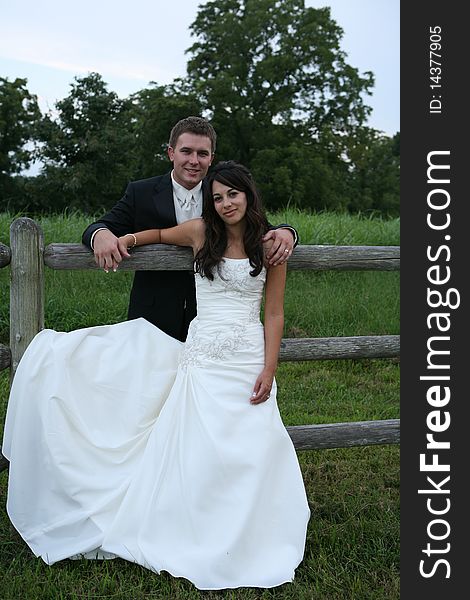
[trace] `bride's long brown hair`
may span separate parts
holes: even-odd
[[[268,224],[256,186],[249,170],[244,166],[234,161],[222,161],[213,167],[207,177],[204,188],[202,217],[205,222],[205,243],[195,256],[195,268],[197,272],[211,280],[214,278],[213,273],[214,268],[220,264],[227,246],[227,233],[225,224],[218,214],[215,209],[212,190],[212,183],[216,181],[246,194],[247,204],[245,216],[246,226],[243,238],[244,248],[253,269],[249,275],[256,276],[261,272],[263,265],[263,251],[262,238],[268,229]]]

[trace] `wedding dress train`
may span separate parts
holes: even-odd
[[[63,333],[45,329],[34,338],[20,363],[11,390],[2,449],[10,464],[7,510],[13,523],[35,554],[49,564],[70,557],[106,558],[121,557],[157,572],[163,570],[193,582],[199,589],[219,589],[245,586],[272,587],[292,580],[304,553],[306,530],[310,514],[296,453],[280,417],[276,401],[276,383],[267,402],[255,406],[249,402],[255,381],[264,366],[264,336],[259,314],[266,272],[251,278],[248,259],[225,259],[211,281],[196,274],[198,315],[191,324],[186,344],[181,344],[143,319]]]

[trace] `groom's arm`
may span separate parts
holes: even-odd
[[[298,243],[299,239],[298,233],[295,228],[287,224],[282,224],[275,226],[271,226],[269,223],[269,229],[263,239],[263,241],[273,240],[273,243],[266,257],[270,265],[281,265],[289,258],[293,250]]]
[[[124,195],[112,209],[98,221],[89,225],[82,235],[82,243],[94,251],[95,261],[99,267],[104,269],[106,272],[111,269],[116,270],[123,258],[127,258],[129,255],[127,249],[124,245],[119,244],[119,237],[131,232],[135,229],[135,197],[133,184],[129,183]]]

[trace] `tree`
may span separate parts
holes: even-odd
[[[136,177],[143,178],[163,173],[171,168],[167,154],[168,139],[170,130],[177,121],[190,115],[200,115],[202,109],[200,103],[192,92],[184,91],[183,82],[179,82],[178,90],[174,85],[160,86],[153,82],[153,87],[146,88],[132,95],[133,111],[133,129],[135,142]]]
[[[348,205],[349,210],[374,210],[383,214],[395,216],[399,213],[400,197],[399,175],[400,171],[400,133],[392,137],[386,136],[371,128],[360,128],[349,141],[347,152],[350,161],[349,178],[352,197]]]
[[[0,191],[3,201],[7,201],[16,195],[16,183],[13,177],[28,167],[32,159],[32,148],[28,147],[28,143],[34,142],[37,124],[40,118],[40,112],[37,102],[37,98],[29,92],[26,86],[28,80],[18,78],[11,82],[6,78],[0,78]]]
[[[288,147],[283,146],[259,150],[252,162],[251,169],[254,177],[261,191],[264,203],[271,210],[281,209],[287,206],[295,207],[306,210],[344,210],[346,206],[347,191],[344,177],[339,176],[340,168],[347,174],[345,165],[333,157],[329,156],[318,142],[312,142],[308,144],[291,143]]]
[[[354,206],[350,185],[351,162],[347,155],[349,141],[363,126],[371,110],[363,101],[373,86],[373,73],[359,74],[358,70],[347,63],[345,54],[341,49],[342,30],[331,17],[329,8],[306,8],[304,0],[213,0],[201,5],[191,30],[197,41],[188,49],[187,84],[194,91],[219,134],[217,155],[222,159],[232,158],[246,164],[255,174],[267,206],[272,210],[288,203],[307,209],[343,209]]]
[[[363,102],[363,95],[369,93],[374,80],[371,73],[360,75],[356,69],[347,64],[345,53],[339,48],[343,31],[331,18],[329,9],[305,8],[304,0],[213,0],[199,7],[199,12],[190,29],[197,40],[188,50],[191,55],[187,68],[190,83],[208,111],[215,126],[221,133],[220,151],[249,165],[259,149],[276,147],[280,141],[279,128],[290,135],[289,143],[302,135],[316,138],[325,126],[339,135],[364,122],[370,110]]]
[[[43,144],[40,154],[45,164],[42,174],[43,180],[43,192],[49,194],[43,206],[55,211],[70,207],[92,212],[111,206],[122,193],[127,180],[132,178],[135,167],[134,153],[135,145],[132,104],[130,99],[121,100],[114,92],[110,92],[99,74],[92,73],[82,78],[76,78],[69,95],[55,105],[57,117],[47,115],[42,122],[41,133]]]

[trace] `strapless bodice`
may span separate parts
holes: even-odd
[[[248,259],[238,259],[224,258],[218,269],[214,269],[214,277],[213,281],[196,273],[196,291],[199,321],[218,323],[223,322],[234,324],[245,322],[258,322],[264,285],[266,278],[266,271],[264,267],[258,276],[254,277],[249,274],[253,269]]]

